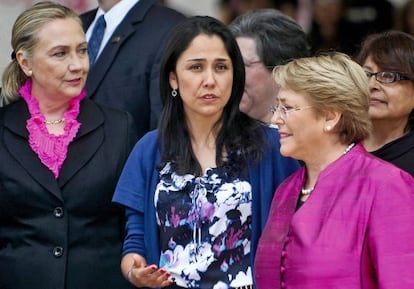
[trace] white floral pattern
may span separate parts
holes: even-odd
[[[157,211],[157,222],[159,226],[161,241],[161,251],[160,266],[171,272],[178,286],[189,288],[226,288],[252,284],[252,278],[250,262],[251,207],[252,200],[251,185],[246,179],[242,180],[238,178],[231,179],[223,168],[208,169],[203,176],[198,177],[189,174],[180,176],[172,172],[172,164],[168,162],[160,172],[160,181],[157,187],[154,200]]]

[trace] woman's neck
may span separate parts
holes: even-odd
[[[365,149],[370,152],[377,150],[386,144],[405,135],[406,134],[405,130],[406,124],[407,126],[407,121],[395,121],[395,122],[388,120],[382,121],[373,121],[373,128],[371,133],[363,142]]]
[[[189,133],[191,140],[192,149],[195,156],[200,164],[202,168],[203,172],[208,168],[215,167],[217,166],[216,161],[216,141],[219,127],[214,127],[215,123],[211,121],[200,120],[198,121],[191,121],[187,122]]]
[[[315,186],[319,177],[320,173],[327,168],[330,164],[334,162],[350,151],[355,145],[355,143],[349,144],[342,144],[337,142],[329,145],[324,145],[325,149],[318,150],[313,156],[311,156],[306,160],[304,160],[305,163],[307,176],[306,177],[306,181],[304,185],[306,188]]]

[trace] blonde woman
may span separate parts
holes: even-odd
[[[414,217],[414,179],[406,172],[373,156],[365,150],[361,143],[371,130],[368,112],[369,91],[365,71],[344,54],[334,53],[295,60],[274,70],[274,77],[280,88],[272,121],[279,126],[281,154],[301,160],[305,165],[281,184],[275,193],[266,225],[258,245],[255,266],[255,276],[257,287],[261,289],[291,288],[296,289],[395,289],[405,289],[414,288],[414,267],[407,264],[414,264],[414,226],[412,221]]]

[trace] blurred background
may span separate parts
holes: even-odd
[[[307,33],[314,52],[323,49],[335,49],[353,55],[358,49],[361,41],[367,34],[390,29],[399,29],[414,34],[414,0],[164,0],[159,3],[180,11],[189,16],[194,15],[209,15],[217,18],[228,24],[237,16],[251,9],[260,8],[273,8],[278,9],[295,19]],[[18,14],[40,0],[0,0],[0,72],[2,72],[10,60],[11,48],[10,44],[11,28]],[[65,5],[80,13],[84,12],[97,6],[97,0],[56,0],[54,1]]]

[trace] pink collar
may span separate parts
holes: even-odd
[[[79,114],[80,102],[86,96],[85,89],[81,91],[80,95],[74,98],[69,101],[69,108],[64,114],[65,126],[63,135],[54,135],[49,133],[46,127],[44,115],[41,113],[37,99],[31,95],[32,82],[29,78],[25,84],[21,87],[19,91],[22,97],[26,101],[31,116],[27,121],[26,127],[29,133],[29,143],[31,148],[38,156],[41,162],[52,171],[53,175],[57,180],[64,161],[66,159],[68,147],[70,143],[75,137],[81,124],[76,120]]]

